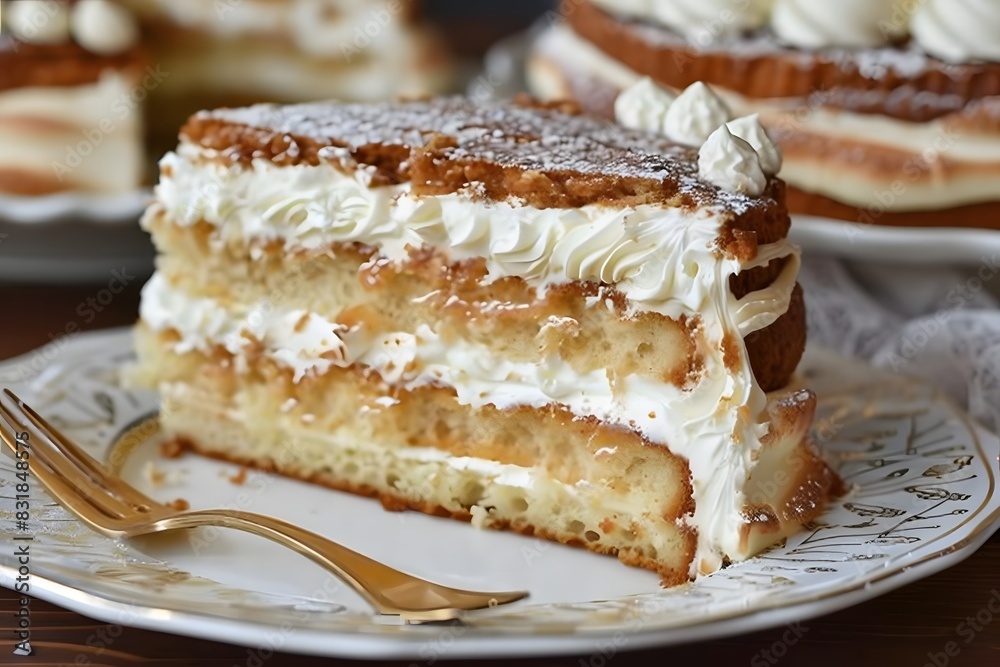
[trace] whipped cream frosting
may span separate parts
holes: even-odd
[[[704,82],[695,82],[685,89],[669,107],[666,112],[662,132],[669,138],[678,143],[694,147],[701,146],[715,130],[730,120],[731,112],[723,100]]]
[[[1000,3],[992,0],[925,0],[913,16],[911,28],[914,39],[927,53],[951,63],[961,63],[980,60],[1000,62]]]
[[[680,32],[702,47],[721,37],[757,28],[766,22],[770,7],[774,0],[592,0],[595,4],[614,14],[651,20]]]
[[[695,211],[651,206],[624,208],[586,206],[576,209],[538,209],[505,202],[485,202],[463,193],[417,197],[409,192],[408,184],[369,188],[363,170],[347,174],[332,165],[279,167],[259,159],[248,166],[218,164],[213,153],[186,144],[163,160],[164,174],[146,224],[164,213],[172,224],[209,223],[223,240],[237,244],[251,240],[282,240],[291,248],[320,248],[335,241],[371,244],[390,262],[408,257],[407,245],[434,247],[456,261],[476,257],[487,258],[488,280],[517,275],[539,290],[571,280],[611,283],[628,297],[630,310],[700,318],[705,374],[695,388],[683,390],[661,381],[634,375],[611,382],[603,370],[581,375],[557,355],[535,363],[514,363],[491,354],[489,350],[461,340],[444,340],[430,328],[373,336],[361,330],[346,330],[314,313],[272,313],[251,323],[251,312],[266,311],[265,304],[243,308],[196,300],[174,291],[162,276],[153,279],[143,296],[142,318],[152,329],[181,328],[180,350],[215,343],[240,351],[243,330],[248,330],[300,377],[334,366],[361,363],[380,371],[386,380],[405,388],[435,383],[452,387],[461,403],[498,406],[562,404],[577,414],[633,425],[654,442],[664,443],[690,463],[696,507],[691,523],[699,530],[699,561],[719,565],[726,554],[738,555],[745,485],[768,427],[765,414],[766,398],[754,379],[744,346],[738,345],[736,371],[726,368],[721,341],[741,338],[774,322],[788,307],[798,267],[797,249],[787,241],[764,246],[750,264],[722,256],[715,250],[726,212],[709,208]],[[737,300],[729,289],[729,276],[789,256],[781,277],[770,287]],[[288,333],[308,314],[299,339]]]
[[[4,25],[16,39],[27,43],[43,45],[63,44],[75,40],[82,48],[99,55],[112,55],[123,52],[136,44],[139,39],[139,27],[131,12],[110,0],[79,0],[72,5],[56,0],[22,0],[3,3]]]
[[[724,40],[769,24],[771,30],[782,43],[801,49],[814,50],[829,48],[879,48],[903,40],[911,32],[918,46],[928,54],[954,64],[982,61],[1000,62],[1000,3],[990,0],[593,0],[594,4],[615,15],[639,19],[667,27],[684,36],[695,47],[706,47],[717,41]]]
[[[727,125],[721,125],[708,139],[699,151],[699,173],[701,177],[711,182],[724,190],[757,196],[763,193],[766,187],[767,180],[756,152],[751,145],[742,139],[733,135]]]
[[[216,227],[222,240],[239,243],[249,239],[284,240],[290,247],[313,249],[340,242],[360,242],[379,247],[381,254],[394,262],[408,257],[407,245],[427,245],[447,250],[456,261],[485,256],[490,279],[519,275],[540,288],[575,280],[614,283],[638,309],[676,316],[703,296],[705,285],[685,285],[685,290],[698,289],[697,295],[680,289],[679,278],[670,274],[681,259],[675,254],[693,243],[706,251],[700,262],[717,262],[712,250],[725,212],[709,207],[694,211],[648,205],[626,208],[589,205],[574,209],[541,209],[504,202],[482,202],[462,193],[420,198],[409,193],[409,184],[370,188],[363,168],[347,174],[333,163],[279,167],[267,160],[255,159],[248,168],[224,165],[209,159],[217,154],[184,144],[178,152],[169,154],[160,162],[164,175],[156,189],[158,202],[150,210],[151,217],[163,209],[174,224],[191,225],[204,221]]]
[[[727,122],[732,115],[725,102],[707,85],[701,82],[694,83],[675,99],[671,93],[660,87],[647,77],[627,88],[616,98],[615,109],[617,122],[627,127],[665,134],[671,140],[690,146],[699,146],[699,176],[728,192],[757,196],[765,192],[767,176],[777,174],[781,167],[782,157],[779,149],[767,134],[756,114]]]
[[[908,21],[902,19],[908,15],[899,10],[899,0],[838,0],[834,2],[818,2],[814,0],[777,0],[773,12],[771,21],[772,29],[781,41],[803,49],[818,49],[835,46],[856,47],[875,47],[885,45],[905,34]]]
[[[276,362],[293,370],[296,381],[307,375],[357,363],[374,369],[388,384],[410,390],[429,384],[454,388],[458,402],[475,408],[562,405],[575,414],[635,427],[655,442],[668,442],[673,452],[688,459],[692,472],[696,509],[692,522],[699,531],[699,557],[717,567],[723,554],[739,554],[738,533],[742,520],[738,510],[743,504],[742,491],[753,465],[753,451],[767,430],[767,423],[757,423],[747,416],[761,413],[766,401],[748,370],[732,375],[723,371],[722,360],[714,358],[704,380],[693,390],[684,390],[657,380],[634,375],[611,380],[603,369],[580,374],[559,356],[551,355],[538,362],[514,362],[495,355],[488,347],[459,339],[447,340],[424,323],[413,332],[369,333],[359,328],[350,329],[305,310],[276,310],[270,303],[226,307],[213,299],[189,296],[158,273],[144,287],[140,312],[143,322],[154,331],[172,330],[180,336],[173,348],[178,354],[193,350],[207,352],[220,345],[239,358],[255,338]],[[796,254],[777,283],[761,296],[724,304],[747,328],[769,322],[777,293],[794,284],[798,263]],[[719,407],[748,403],[749,413]]]
[[[783,158],[781,151],[769,136],[760,121],[757,113],[728,122],[727,127],[734,136],[744,140],[753,147],[758,156],[761,168],[766,175],[777,175],[781,169]]]
[[[619,124],[632,129],[654,132],[662,134],[666,132],[666,117],[667,111],[676,98],[674,94],[659,86],[650,77],[644,77],[620,93],[616,98],[614,108],[616,120]]]
[[[23,0],[16,2],[6,2],[3,6],[3,23],[15,38],[26,43],[44,45],[66,43],[70,38],[70,12],[67,4],[46,0]]]
[[[80,0],[72,7],[71,22],[72,35],[78,44],[92,53],[108,55],[124,52],[139,41],[139,30],[137,22],[129,11],[109,0]]]

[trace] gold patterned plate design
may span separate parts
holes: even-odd
[[[107,622],[245,645],[261,653],[288,651],[327,656],[407,659],[427,663],[450,657],[510,657],[592,652],[597,655],[725,636],[803,620],[858,603],[955,564],[979,547],[1000,523],[1000,498],[995,492],[1000,442],[928,384],[811,348],[801,368],[802,383],[818,392],[820,406],[813,435],[852,490],[805,530],[756,557],[681,587],[662,590],[655,575],[585,551],[508,533],[475,530],[459,522],[411,513],[386,513],[377,502],[199,457],[160,458],[156,429],[157,395],[121,387],[118,372],[132,358],[129,329],[81,336],[0,364],[0,385],[10,387],[69,436],[118,468],[127,480],[158,501],[184,499],[193,507],[232,507],[274,515],[320,533],[394,567],[462,589],[529,589],[528,601],[468,614],[461,623],[410,625],[374,616],[367,604],[325,572],[291,552],[236,531],[199,529],[175,535],[117,542],[90,531],[49,498],[34,480],[29,482],[30,510],[19,520],[17,468],[9,455],[0,456],[0,528],[7,544],[30,544],[30,594]],[[0,585],[15,589],[20,566],[11,548],[0,553]],[[136,434],[130,448],[114,447],[124,433]]]

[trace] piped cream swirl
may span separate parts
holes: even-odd
[[[733,135],[727,126],[723,125],[712,134],[699,151],[699,175],[724,190],[757,196],[763,193],[766,187],[767,180],[756,152],[752,146],[741,138]]]
[[[898,6],[898,0],[839,0],[835,2],[818,2],[814,0],[777,0],[771,20],[772,27],[779,39],[798,48],[817,49],[835,46],[868,47],[882,46],[905,34],[906,22],[893,19]]]
[[[757,113],[728,122],[727,126],[731,133],[750,144],[757,153],[762,170],[767,175],[777,175],[782,167],[783,157],[779,148],[768,135],[760,121]]]
[[[670,139],[678,143],[694,147],[701,146],[716,129],[731,119],[731,113],[725,102],[704,82],[695,82],[685,89],[669,107],[665,115],[663,133]]]
[[[914,14],[911,27],[913,36],[922,49],[934,56],[952,63],[962,63],[975,60],[1000,62],[1000,2],[989,0],[926,0]]]
[[[659,86],[648,77],[644,77],[623,91],[617,96],[614,106],[616,121],[620,124],[631,129],[660,133],[665,133],[667,111],[676,98],[674,94]]]

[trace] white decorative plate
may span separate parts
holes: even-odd
[[[820,217],[793,214],[790,238],[809,252],[848,259],[886,263],[929,265],[954,264],[976,265],[1000,252],[1000,231],[981,229],[941,227],[927,228],[867,225]]]
[[[805,619],[856,604],[955,564],[988,539],[1000,518],[1000,494],[994,494],[1000,441],[971,422],[932,387],[811,349],[803,366],[805,381],[821,396],[816,436],[853,491],[800,534],[750,560],[676,589],[661,590],[655,575],[588,552],[507,533],[480,531],[459,522],[411,513],[387,513],[374,501],[252,471],[241,485],[229,479],[239,468],[192,456],[162,461],[154,436],[128,454],[116,449],[124,477],[164,502],[184,497],[194,508],[223,505],[273,514],[317,531],[394,566],[454,586],[478,589],[528,589],[532,596],[524,602],[470,614],[462,625],[407,625],[374,616],[365,604],[317,566],[266,541],[231,531],[204,529],[120,544],[93,533],[48,499],[35,481],[27,530],[17,530],[13,504],[15,473],[10,456],[0,457],[0,523],[5,534],[31,535],[31,594],[107,622],[242,644],[265,652],[279,650],[340,657],[394,658],[429,661],[446,657],[506,657],[632,649],[719,637]],[[128,330],[77,337],[45,366],[43,355],[32,354],[0,364],[0,385],[11,386],[51,420],[99,456],[106,457],[120,434],[156,412],[156,396],[119,387],[118,372],[131,356]],[[10,550],[0,551],[0,584],[12,588],[17,566]]]
[[[139,228],[138,220],[152,197],[151,190],[141,189],[116,195],[98,195],[82,193],[66,193],[37,197],[17,197],[0,194],[0,281],[44,283],[88,282],[99,283],[110,279],[112,270],[124,270],[129,274],[147,275],[152,271],[153,251],[149,236]]]

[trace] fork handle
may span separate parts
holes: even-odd
[[[382,614],[397,614],[442,609],[442,596],[433,594],[428,588],[437,588],[443,592],[452,590],[399,571],[298,526],[273,517],[243,511],[218,509],[192,511],[156,521],[155,526],[158,531],[205,526],[225,527],[244,531],[279,543],[307,557],[335,574],[360,594]]]

